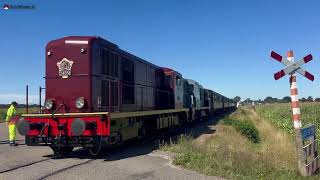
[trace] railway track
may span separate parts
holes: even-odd
[[[47,174],[37,179],[45,179],[49,177],[53,176],[57,174],[76,167],[87,164],[105,156],[107,152],[113,152],[116,150],[122,149],[132,145],[133,144],[129,142],[129,143],[124,144],[121,146],[110,149],[105,151],[100,155],[95,157],[93,156],[90,157],[88,150],[89,149],[83,148],[75,150],[69,154],[65,155],[54,155],[50,157],[36,161],[16,166],[9,169],[4,170],[0,171],[0,177],[2,173],[3,174],[10,173],[20,170],[20,169],[43,163],[51,160],[58,159],[64,160],[62,159],[66,158],[73,158],[71,157],[78,158],[84,157],[93,158],[83,162],[71,165],[64,168],[59,169],[53,172]],[[159,136],[156,136],[151,138],[147,138],[143,140],[138,144],[142,145],[148,143],[155,140],[156,139],[161,137]],[[162,137],[164,137],[165,136],[160,136]]]
[[[16,170],[30,166],[44,162],[49,161],[47,160],[57,159],[61,159],[67,157],[71,157],[77,155],[77,154],[82,152],[86,150],[86,149],[83,148],[81,149],[76,150],[71,153],[67,155],[57,155],[40,160],[36,161],[35,161],[21,165],[16,166],[12,168],[0,171],[0,174],[11,172]]]
[[[0,171],[0,175],[2,174],[11,172],[24,168],[34,165],[38,164],[51,160],[55,159],[59,159],[63,160],[64,158],[77,157],[84,156],[84,153],[86,156],[90,156],[88,150],[89,149],[83,148],[75,150],[69,154],[65,155],[54,155],[50,157],[36,161],[16,166],[9,169],[4,170]],[[38,179],[44,179],[64,171],[71,169],[75,167],[89,163],[97,159],[96,158],[95,156],[94,158],[88,160],[84,162],[77,164],[61,169],[58,170],[42,177]],[[164,134],[160,134],[162,135],[152,137],[144,139],[138,143],[141,145],[146,144],[151,142],[155,140],[160,138],[164,138],[166,135]],[[111,152],[111,153],[117,149],[126,148],[126,146],[129,146],[133,144],[130,142],[125,144],[124,144],[121,146],[113,148],[109,150],[107,150],[99,156],[96,156],[99,157],[107,155],[106,154],[106,152]],[[83,154],[83,155],[81,154],[82,152]]]
[[[97,159],[91,159],[89,160],[88,160],[84,162],[76,164],[73,165],[65,168],[63,168],[48,174],[39,178],[38,179],[38,180],[42,180],[50,177],[63,172],[73,168],[81,166],[89,163],[96,160]]]

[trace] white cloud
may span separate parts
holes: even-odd
[[[12,102],[13,101],[15,101],[20,104],[25,104],[26,102],[26,95],[24,94],[0,94],[0,104],[8,104]],[[39,102],[39,95],[29,95],[28,100],[30,105],[31,104],[38,104]],[[42,97],[42,105],[44,101],[44,97]]]

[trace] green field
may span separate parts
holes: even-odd
[[[259,106],[256,107],[256,110],[259,115],[265,118],[270,121],[278,127],[284,130],[292,135],[294,134],[294,130],[292,120],[292,115],[291,104],[289,103],[284,103],[282,104],[274,104]],[[317,129],[317,135],[319,138],[320,132],[320,103],[314,103],[316,102],[312,103],[302,103],[300,104],[301,112],[301,119],[303,127],[305,127],[311,124],[315,125]]]

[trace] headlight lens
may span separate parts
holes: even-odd
[[[75,104],[78,109],[80,109],[84,108],[85,104],[85,99],[83,97],[79,97],[76,101],[76,103]]]
[[[54,105],[54,101],[51,99],[49,99],[45,101],[44,105],[47,110],[48,110],[52,109]]]
[[[80,52],[83,54],[87,53],[86,52],[86,49],[85,48],[81,48]]]

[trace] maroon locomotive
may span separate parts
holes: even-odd
[[[68,153],[75,147],[89,147],[92,154],[97,154],[103,146],[113,146],[130,139],[141,138],[169,128],[179,127],[183,124],[205,117],[217,111],[233,108],[234,102],[219,94],[204,88],[195,81],[184,79],[181,74],[169,68],[162,68],[120,49],[117,45],[99,37],[83,36],[72,36],[50,41],[46,48],[46,100],[44,106],[46,112],[39,114],[24,114],[18,125],[18,132],[26,137],[26,144],[33,146],[50,146],[55,153]]]

